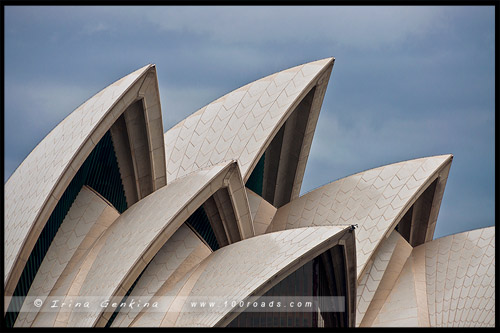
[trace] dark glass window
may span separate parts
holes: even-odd
[[[215,235],[205,211],[201,205],[187,220],[186,222],[200,237],[211,247],[212,251],[216,251],[220,247],[216,238]]]
[[[26,296],[29,290],[39,268],[57,232],[70,208],[84,184],[87,185],[95,190],[105,198],[121,213],[127,209],[127,205],[125,196],[114,149],[109,131],[108,131],[94,148],[74,177],[61,197],[48,220],[37,241],[29,257],[16,287],[12,296]],[[12,327],[18,315],[18,312],[7,312],[6,317],[6,326]],[[9,309],[17,304],[10,303]],[[16,308],[20,309],[20,303]]]
[[[245,186],[260,196],[262,196],[263,190],[264,168],[264,166],[265,154],[263,154],[252,173],[246,183]]]
[[[300,312],[300,311],[281,312],[275,311],[263,312],[243,311],[227,325],[229,327],[316,327],[320,326],[333,327],[342,327],[347,326],[347,316],[346,312],[325,312],[320,309],[327,309],[330,304],[323,303],[328,296],[345,296],[347,300],[345,284],[343,276],[344,268],[341,246],[337,246],[308,262],[289,275],[265,293],[262,297],[272,297],[277,300],[281,296],[303,296],[320,297],[320,303],[316,305],[319,307]],[[332,263],[332,253],[336,260],[341,260],[341,262]],[[264,316],[267,320],[261,320]]]

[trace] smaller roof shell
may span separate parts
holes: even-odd
[[[229,245],[214,252],[175,286],[164,293],[156,296],[166,298],[170,300],[165,311],[159,312],[151,308],[147,309],[133,322],[131,326],[225,326],[239,314],[231,304],[238,304],[252,296],[260,296],[291,273],[315,257],[338,244],[346,245],[351,251],[345,251],[345,262],[355,260],[353,248],[354,244],[353,233],[348,226],[325,226],[321,227],[300,228],[261,235]],[[209,310],[201,312],[190,309],[190,301],[203,299],[219,299],[230,300],[226,306],[215,307]],[[345,297],[355,298],[355,276],[346,272],[347,289],[350,294]]]
[[[358,278],[362,275],[367,263],[383,239],[388,236],[411,206],[431,183],[438,178],[441,183],[441,190],[437,194],[432,204],[434,211],[430,221],[426,240],[432,239],[434,227],[450,165],[452,160],[452,155],[441,155],[406,161],[388,165],[355,174],[320,187],[279,208],[266,232],[311,226],[332,225],[348,225],[357,224],[356,234],[357,270]]]
[[[92,295],[101,296],[120,302],[122,298],[147,265],[179,227],[209,198],[217,191],[222,188],[230,188],[232,192],[232,205],[238,208],[241,224],[247,225],[250,231],[251,223],[248,201],[243,200],[246,196],[239,198],[238,193],[245,193],[238,167],[234,161],[227,161],[220,164],[196,171],[174,181],[146,197],[127,209],[106,231],[103,236],[94,247],[97,251],[95,259],[79,291],[79,295]],[[68,322],[68,326],[99,326],[104,325],[115,309],[97,309],[100,311],[88,312],[72,312]],[[234,177],[235,172],[238,177]],[[239,179],[239,183],[234,181]]]
[[[487,227],[440,238],[424,244],[414,249],[414,256],[421,256],[425,271],[425,284],[430,325],[434,327],[458,327],[495,326],[495,227]]]
[[[146,130],[149,136],[149,144],[144,147],[145,153],[152,161],[153,168],[150,175],[155,189],[165,185],[166,181],[162,129],[161,111],[155,65],[146,65],[112,84],[95,95],[76,109],[55,127],[33,150],[15,171],[5,184],[5,267],[4,283],[6,296],[12,295],[21,273],[34,245],[54,208],[74,176],[94,147],[120,116],[132,103],[142,98],[145,106]]]

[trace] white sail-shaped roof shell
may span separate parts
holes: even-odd
[[[5,246],[4,283],[7,295],[11,295],[24,266],[36,241],[54,208],[72,179],[94,147],[115,122],[133,102],[142,99],[144,108],[147,129],[141,129],[149,134],[149,143],[133,152],[151,160],[152,167],[148,174],[154,190],[166,185],[163,143],[161,135],[162,129],[161,111],[155,65],[147,65],[108,86],[77,108],[52,130],[32,151],[15,171],[5,184]]]

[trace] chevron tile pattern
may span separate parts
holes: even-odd
[[[377,315],[373,322],[369,322],[367,326],[379,326],[460,327],[490,327],[495,325],[495,279],[494,246],[495,238],[494,227],[488,227],[445,237],[428,242],[414,248],[397,280],[392,286]],[[366,323],[367,312],[360,326]],[[387,245],[379,250],[383,252]],[[384,276],[382,283],[386,282]],[[364,276],[361,282],[365,280]]]
[[[211,249],[204,243],[200,239],[189,227],[183,224],[172,236],[158,252],[148,266],[138,281],[131,293],[129,299],[140,297],[144,303],[158,292],[162,286],[169,285],[175,285],[189,271],[212,253]],[[113,322],[112,327],[128,327],[136,317],[137,312],[129,311],[131,308],[122,308]]]
[[[377,313],[381,306],[374,306],[378,303],[383,304],[388,289],[391,288],[402,268],[402,265],[411,252],[411,247],[402,237],[397,231],[392,231],[391,235],[383,241],[380,247],[373,257],[373,261],[370,261],[367,267],[366,272],[361,278],[358,283],[357,291],[356,324],[358,327],[362,322],[369,307],[372,313]],[[402,256],[403,263],[398,266],[397,261],[402,261],[396,256]],[[391,261],[393,262],[389,269],[388,268]],[[378,297],[374,300],[376,293]],[[380,287],[382,280],[384,283]]]
[[[292,269],[291,264],[307,254],[315,256],[335,245],[334,241],[329,241],[343,233],[346,228],[338,226],[300,228],[262,235],[238,242],[222,248],[213,253],[192,272],[189,278],[180,282],[174,289],[178,290],[183,289],[182,295],[196,297],[207,295],[223,297],[239,302],[252,294],[257,288],[261,288],[274,276],[279,273],[284,274],[287,269],[292,271],[300,267],[300,264]],[[140,319],[136,324],[138,326],[142,324],[157,326],[215,326],[233,308],[229,306],[215,309],[209,312],[179,312],[169,309],[169,313],[159,313],[147,308]],[[183,299],[180,308],[189,306]],[[251,252],[255,255],[247,255]],[[171,306],[175,306],[175,300]],[[173,316],[168,315],[175,312]]]
[[[395,227],[396,217],[401,218],[403,209],[409,205],[419,191],[430,184],[431,177],[451,162],[451,155],[441,155],[432,157],[417,159],[393,164],[373,169],[350,176],[320,187],[279,208],[267,231],[268,232],[308,226],[335,225],[344,225],[359,224],[356,232],[357,266],[358,277],[360,276],[373,252],[390,228]]]
[[[104,116],[129,87],[149,69],[150,64],[117,81],[101,91],[83,104],[70,114],[49,133],[42,142],[38,144],[12,175],[5,185],[5,250],[4,279],[6,280],[10,274],[14,263],[21,250],[21,246],[31,229],[46,200],[55,202],[56,198],[51,194],[64,170],[68,168],[79,148],[85,144],[94,146],[97,142],[91,141],[90,136]]]
[[[55,288],[57,281],[62,279],[76,269],[76,263],[80,262],[82,257],[100,236],[119,215],[117,211],[92,190],[84,186],[76,198],[50,246],[46,255],[35,277],[27,296],[49,296]],[[15,327],[30,326],[38,312],[21,312],[15,324]]]
[[[310,273],[302,279],[311,289],[319,286],[318,281],[345,274],[343,281],[336,279],[335,286],[346,299],[347,310],[340,316],[331,316],[317,308],[319,321],[303,321],[304,325],[458,327],[495,326],[495,227],[480,229],[432,240],[453,156],[449,154],[422,158],[382,166],[345,177],[300,196],[301,185],[319,113],[333,66],[334,58],[326,58],[282,71],[253,82],[222,96],[163,133],[155,65],[148,65],[112,84],[83,104],[65,119],[36,147],[5,184],[5,305],[17,285],[30,287],[27,296],[44,298],[42,307],[26,299],[20,312],[4,314],[9,326],[24,327],[175,327],[243,325],[244,320],[233,321],[239,302],[261,295],[305,264],[337,245],[328,260],[321,260],[317,274]],[[52,242],[33,281],[19,277],[31,250],[51,213],[75,174],[104,133],[111,132],[123,185],[130,195],[127,209],[120,215],[96,190],[83,186]],[[109,301],[109,307],[51,309],[50,296],[55,296],[67,304],[75,299],[96,298]],[[192,311],[192,301],[205,297],[230,301],[223,306],[210,307],[209,311]],[[146,303],[162,302],[162,308],[117,306],[128,293],[126,302],[137,298]],[[259,172],[252,176],[252,185],[263,197],[244,186],[259,161]],[[193,227],[187,221],[195,211],[204,225]],[[208,245],[214,234],[220,247],[214,252]],[[199,209],[203,204],[209,222]],[[99,169],[94,176],[104,178]]]
[[[251,165],[256,162],[263,150],[265,144],[269,142],[292,110],[294,104],[300,96],[304,95],[323,71],[330,70],[333,62],[332,57],[288,69],[253,82],[234,91],[220,98],[201,109],[167,131],[164,138],[167,162],[167,179],[173,180],[197,169],[216,164],[226,160],[237,160],[244,180],[248,178]],[[305,154],[302,159],[306,158]]]
[[[229,162],[194,172],[180,180],[172,182],[143,199],[127,209],[106,232],[108,236],[95,246],[101,246],[84,282],[79,290],[80,295],[88,295],[101,296],[109,298],[116,295],[123,295],[161,246],[180,226],[215,190],[211,192],[210,186],[216,182],[216,189],[221,187],[224,178],[233,165]],[[72,312],[68,322],[70,326],[93,326],[100,315],[100,312]],[[128,286],[122,287],[125,282]],[[115,260],[119,256],[121,260]]]
[[[422,245],[425,249],[425,264],[427,288],[427,296],[430,322],[431,326],[443,327],[458,326],[495,326],[495,227],[488,228],[480,229],[441,238]]]
[[[407,260],[398,278],[374,322],[373,321],[372,327],[399,327],[403,326],[418,327],[418,307],[416,299],[416,293],[414,275],[414,269],[412,260]]]

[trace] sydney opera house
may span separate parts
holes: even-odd
[[[433,235],[453,156],[445,155],[426,157],[392,164],[350,175],[301,195],[301,186],[317,121],[334,62],[332,57],[294,67],[252,82],[217,99],[164,132],[155,65],[147,65],[109,85],[72,112],[37,145],[4,185],[4,322],[7,327],[142,327],[205,326],[254,327],[495,326],[495,227],[474,230],[437,239]],[[203,300],[212,305],[200,309]]]

